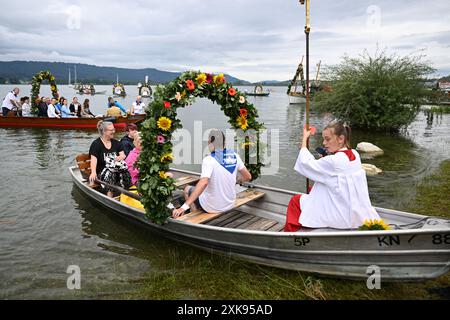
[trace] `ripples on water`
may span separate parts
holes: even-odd
[[[184,246],[168,240],[109,214],[86,197],[73,185],[67,168],[75,164],[74,158],[78,153],[87,152],[90,142],[98,136],[95,131],[32,129],[10,129],[0,128],[0,149],[3,155],[3,164],[0,168],[1,187],[0,212],[0,298],[99,298],[133,290],[130,282],[149,270],[163,273],[173,258],[172,251]],[[441,161],[449,158],[449,147],[450,115],[444,115],[431,117],[422,111],[414,123],[401,135],[377,134],[366,132],[354,132],[352,142],[370,141],[385,150],[385,155],[365,162],[371,163],[383,169],[385,174],[368,178],[371,197],[374,205],[392,208],[402,208],[414,197],[415,185],[425,176],[435,170]],[[258,183],[300,191],[304,190],[305,180],[292,170],[298,151],[298,144],[305,117],[305,105],[289,105],[285,89],[273,87],[269,98],[249,97],[249,101],[258,108],[261,120],[268,129],[279,129],[280,167],[277,173],[271,176],[263,176]],[[194,120],[203,120],[203,129],[215,127],[225,129],[228,121],[217,106],[204,99],[200,99],[192,106],[178,112],[185,128],[192,132]],[[80,265],[82,277],[82,290],[78,292],[66,290],[66,270],[69,265]],[[103,111],[107,96],[90,97],[94,112],[99,113]],[[312,106],[311,123],[320,129],[325,125]],[[130,105],[137,90],[127,87],[128,97],[120,101],[126,105]],[[311,150],[320,145],[320,135],[311,139]],[[200,170],[200,165],[180,165],[181,168]],[[71,97],[71,88],[61,87],[62,94]],[[0,94],[2,98],[10,88],[0,87]],[[98,86],[98,90],[110,90],[109,86]]]

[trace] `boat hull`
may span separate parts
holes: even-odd
[[[306,100],[304,96],[301,96],[289,95],[289,103],[292,104],[301,104],[306,102]]]
[[[269,96],[270,94],[270,92],[266,92],[268,93],[246,93],[247,96]]]
[[[96,129],[98,121],[103,120],[111,118],[62,118],[64,119],[56,118],[25,117],[0,117],[0,127],[19,127],[42,128],[69,129]],[[124,130],[128,123],[137,123],[141,122],[145,119],[145,115],[133,115],[135,116],[122,117],[116,118],[113,122],[116,129]]]
[[[74,183],[90,198],[101,204],[111,212],[140,224],[169,238],[189,244],[204,250],[212,251],[256,263],[285,269],[309,272],[333,277],[359,279],[367,279],[372,266],[379,268],[382,281],[405,281],[431,279],[447,273],[450,269],[450,242],[450,223],[448,219],[431,218],[422,228],[403,230],[373,231],[341,231],[326,229],[311,230],[294,233],[259,231],[219,227],[205,224],[197,224],[171,219],[163,226],[152,223],[141,211],[114,200],[87,186],[82,180],[79,171],[75,166],[70,169]],[[243,206],[241,210],[255,213],[283,221],[283,214],[272,214],[278,202],[287,202],[294,192],[259,186],[255,189],[266,192],[264,199],[256,200],[254,205]],[[427,216],[404,213],[398,211],[376,208],[387,221],[419,222]]]

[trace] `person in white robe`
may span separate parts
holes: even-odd
[[[360,157],[357,151],[350,148],[350,128],[342,122],[337,121],[330,124],[323,131],[323,144],[327,151],[328,155],[316,160],[307,147],[307,141],[311,134],[311,130],[304,129],[301,148],[294,169],[299,173],[315,182],[309,194],[295,195],[291,200],[287,208],[285,232],[296,232],[302,227],[317,228],[356,229],[363,224],[366,219],[380,219],[379,215],[372,206],[369,196],[366,174],[361,165]]]

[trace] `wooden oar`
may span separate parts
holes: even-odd
[[[95,182],[99,184],[102,184],[112,189],[114,189],[130,197],[139,201],[143,200],[142,199],[142,197],[137,194],[131,192],[125,189],[118,186],[107,183],[98,179],[95,179]]]
[[[95,182],[99,184],[102,184],[112,189],[114,189],[136,200],[141,201],[142,199],[142,197],[140,195],[130,192],[127,190],[118,186],[107,183],[98,179],[95,179]],[[175,208],[172,203],[167,204],[167,208],[171,210]]]

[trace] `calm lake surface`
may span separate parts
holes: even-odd
[[[0,147],[3,157],[3,163],[0,167],[0,299],[17,298],[94,298],[109,297],[132,290],[131,283],[148,271],[163,272],[167,261],[173,258],[172,251],[183,246],[111,215],[88,199],[73,185],[67,168],[75,164],[74,159],[77,154],[87,152],[90,144],[98,136],[96,131],[0,128]],[[432,173],[444,159],[450,159],[450,114],[429,116],[425,111],[421,111],[408,130],[397,135],[366,132],[353,132],[352,142],[355,147],[358,142],[365,141],[373,143],[384,149],[386,155],[362,162],[374,164],[385,172],[381,175],[367,178],[373,205],[402,210],[415,195],[416,185],[426,176]],[[265,123],[266,128],[279,130],[279,170],[272,175],[260,178],[257,183],[304,192],[306,180],[292,170],[298,153],[298,144],[305,117],[305,105],[289,105],[284,87],[270,87],[270,97],[247,97],[259,110],[260,120]],[[203,130],[214,127],[227,129],[227,120],[218,107],[207,100],[199,99],[195,104],[178,113],[186,130],[193,131],[195,121],[202,121]],[[67,289],[66,282],[68,275],[66,271],[69,265],[80,265],[82,277],[82,291],[74,292]],[[91,110],[95,113],[105,113],[108,95],[88,96],[91,101]],[[128,97],[117,99],[128,108],[137,94],[137,87],[126,86]],[[312,106],[311,121],[319,130],[325,125],[324,119],[316,114]],[[58,90],[71,101],[75,90],[62,85]],[[13,86],[1,85],[0,94],[1,100]],[[200,165],[182,164],[177,167],[199,171]],[[319,134],[311,140],[311,149],[315,149],[321,142]],[[30,95],[30,86],[21,86],[20,96]],[[48,86],[42,86],[41,95],[51,95]],[[110,94],[111,86],[96,86],[97,91],[106,90]],[[86,96],[78,96],[81,102]],[[250,91],[252,87],[241,87]]]

